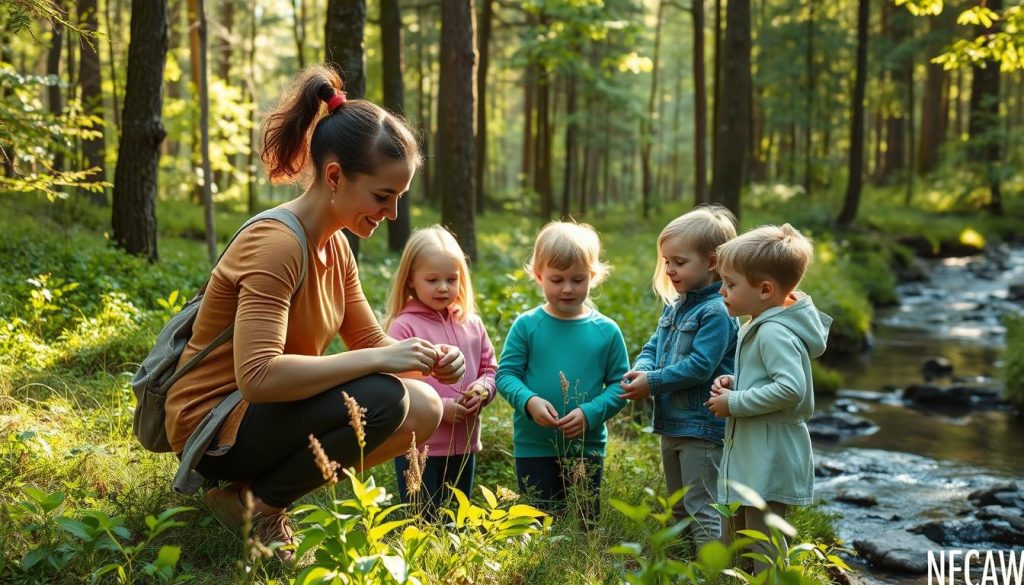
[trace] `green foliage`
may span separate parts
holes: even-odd
[[[180,546],[163,545],[152,555],[156,540],[163,532],[186,524],[175,517],[192,508],[176,507],[146,518],[146,529],[141,538],[135,537],[125,525],[123,516],[111,516],[99,510],[87,510],[77,518],[59,513],[67,495],[61,492],[47,493],[30,485],[23,490],[26,497],[5,510],[5,517],[20,527],[18,548],[27,548],[13,576],[17,580],[37,578],[48,580],[72,568],[91,572],[80,576],[94,582],[100,581],[108,574],[116,577],[116,582],[126,584],[155,580],[164,583],[180,583],[190,579],[190,575],[177,573]]]
[[[0,162],[8,162],[14,166],[17,174],[13,176],[0,175],[0,190],[31,193],[43,192],[52,200],[69,196],[63,189],[71,187],[102,192],[107,183],[95,176],[99,169],[66,170],[53,168],[53,155],[57,152],[71,154],[76,140],[90,139],[102,136],[102,129],[96,127],[103,122],[97,117],[83,114],[78,102],[72,102],[63,116],[53,115],[44,109],[39,97],[43,88],[62,83],[54,77],[19,74],[11,64],[0,61]]]
[[[841,373],[837,370],[828,367],[815,360],[812,364],[812,376],[815,395],[835,395],[842,385],[843,378]]]
[[[1006,348],[1002,373],[1004,385],[1004,397],[1024,412],[1024,316],[1014,315],[1006,315],[1003,320],[1007,330],[1006,337]]]
[[[832,584],[831,572],[849,572],[849,568],[837,554],[839,550],[834,545],[834,540],[819,543],[805,542],[787,548],[780,546],[784,539],[790,541],[798,535],[796,528],[784,519],[770,512],[762,499],[749,489],[733,484],[765,514],[765,523],[771,528],[771,534],[746,529],[727,545],[715,540],[702,545],[690,561],[678,560],[672,549],[678,545],[678,538],[692,520],[675,521],[671,507],[684,496],[685,490],[678,491],[667,498],[655,495],[649,487],[644,490],[648,501],[653,500],[654,506],[644,503],[636,505],[613,499],[612,506],[649,535],[645,542],[622,542],[608,552],[629,557],[640,568],[625,575],[625,582],[634,585],[651,585],[676,582],[697,583],[715,582],[721,577],[732,577],[743,583],[810,583]],[[743,559],[749,559],[763,565],[757,574],[741,568],[738,556]],[[739,501],[728,505],[715,505],[716,509],[726,517],[734,515],[738,509]],[[775,551],[775,555],[765,554],[767,550]]]

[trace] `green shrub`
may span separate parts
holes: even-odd
[[[835,395],[842,385],[843,381],[842,374],[837,370],[828,367],[816,361],[812,362],[812,372],[814,391],[816,395]]]
[[[1004,397],[1011,403],[1024,411],[1024,316],[1016,315],[1006,315],[1003,320],[1007,329],[1006,338],[1006,347],[1002,375],[1004,383]]]

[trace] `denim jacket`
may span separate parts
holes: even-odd
[[[645,345],[633,366],[634,371],[648,371],[648,381],[654,404],[654,433],[676,437],[694,437],[723,444],[725,421],[714,416],[704,404],[710,397],[710,390],[714,380],[720,375],[733,374],[737,334],[739,327],[737,319],[730,317],[719,293],[721,282],[715,282],[709,286],[689,292],[673,304],[664,308],[655,333]]]

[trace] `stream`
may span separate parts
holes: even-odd
[[[869,421],[876,427],[853,437],[832,441],[815,440],[816,473],[815,498],[827,500],[824,510],[841,514],[836,530],[848,547],[856,540],[876,538],[894,529],[906,529],[926,521],[955,518],[971,507],[967,500],[968,493],[1000,484],[1015,483],[1024,490],[1024,420],[1007,408],[969,409],[926,409],[905,404],[899,390],[923,382],[922,363],[928,357],[944,357],[954,366],[953,381],[998,387],[1000,360],[1005,347],[1005,331],[1000,318],[1008,312],[1024,313],[1024,303],[1007,300],[1009,285],[1024,282],[1024,247],[1006,247],[976,257],[929,261],[926,281],[900,284],[900,306],[876,311],[873,347],[867,354],[837,365],[845,379],[838,396],[818,399],[818,412],[838,409]],[[861,559],[852,560],[866,582],[890,584],[928,583],[927,575],[903,575],[873,568]],[[962,548],[1014,550],[1012,546],[990,542],[959,542],[956,537],[945,545],[933,544],[932,549]],[[877,505],[865,506],[837,501],[837,495],[852,490],[875,498]]]

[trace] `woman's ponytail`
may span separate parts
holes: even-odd
[[[260,156],[272,184],[293,182],[304,173],[309,162],[310,154],[310,139],[317,122],[327,113],[326,102],[333,96],[341,91],[342,81],[337,72],[331,68],[321,65],[307,68],[286,91],[279,102],[268,114],[263,125],[264,140]]]

